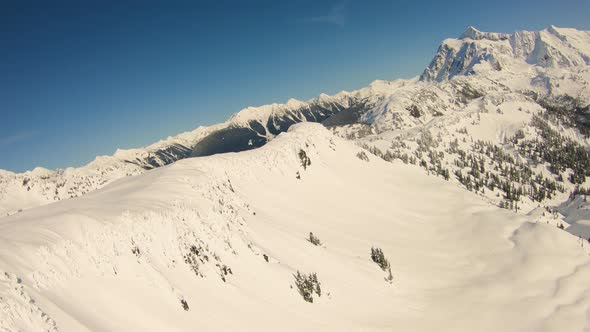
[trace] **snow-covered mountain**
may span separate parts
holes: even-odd
[[[121,151],[79,168],[51,171],[39,168],[20,174],[0,172],[0,214],[0,247],[0,327],[9,331],[250,330],[498,331],[580,331],[588,328],[590,259],[590,215],[586,199],[590,186],[590,32],[551,26],[544,30],[509,34],[482,32],[470,26],[458,39],[446,39],[422,74],[414,79],[375,82],[359,90],[299,101],[245,108],[223,123],[174,136],[145,148]],[[383,261],[373,247],[382,248],[389,263]]]
[[[543,215],[522,216],[487,204],[474,195],[441,178],[425,176],[419,168],[399,162],[389,163],[334,135],[320,125],[299,124],[258,150],[188,159],[136,176],[121,180],[75,200],[66,200],[1,219],[0,225],[0,326],[9,331],[229,331],[282,331],[435,330],[470,331],[535,331],[582,330],[589,323],[584,312],[590,309],[587,299],[590,258],[574,237],[545,222]],[[319,281],[310,293],[312,304],[303,300],[297,285],[297,274]],[[379,247],[388,261],[392,277],[371,260],[371,247]],[[308,241],[310,231],[322,242],[318,246]]]
[[[200,127],[190,132],[171,137],[144,148],[117,151],[113,156],[101,156],[83,167],[54,170],[39,168],[22,173],[16,173],[0,170],[0,215],[9,215],[25,209],[83,195],[122,177],[137,175],[188,157],[206,156],[219,153],[244,151],[262,146],[278,134],[287,130],[291,125],[301,122],[321,122],[328,126],[358,123],[360,115],[382,98],[380,92],[368,87],[351,93],[342,92],[334,96],[323,95],[305,102],[292,99],[285,104],[275,104],[246,108],[235,114],[226,122],[207,127]]]
[[[590,103],[590,32],[552,26],[542,31],[520,31],[513,34],[487,33],[470,27],[457,39],[448,39],[443,42],[434,58],[419,79],[391,81],[375,81],[370,86],[351,92],[342,92],[333,96],[322,94],[317,98],[304,102],[291,99],[285,104],[274,104],[257,107],[248,107],[233,115],[227,122],[169,138],[146,148],[118,151],[114,156],[98,158],[93,162],[81,168],[52,171],[38,169],[20,174],[2,171],[0,175],[0,215],[11,214],[23,209],[82,195],[124,176],[136,175],[190,156],[205,156],[218,153],[242,151],[262,146],[279,133],[284,131],[297,122],[320,122],[349,137],[400,129],[404,130],[420,128],[434,119],[444,122],[452,118],[463,117],[459,111],[478,108],[483,103],[488,111],[508,99],[514,102],[530,103],[533,108],[551,105],[575,114],[570,118],[585,130],[590,130],[588,107]]]
[[[551,26],[543,31],[521,31],[510,34],[482,32],[470,26],[458,39],[448,39],[443,42],[433,60],[420,77],[423,81],[443,81],[459,75],[471,75],[476,73],[476,66],[501,71],[507,66],[513,67],[515,63],[526,64],[548,68],[569,68],[590,65],[590,32],[567,29]]]

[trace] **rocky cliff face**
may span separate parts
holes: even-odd
[[[520,31],[510,34],[482,32],[470,26],[458,39],[447,39],[440,46],[433,60],[423,73],[420,79],[424,81],[435,81],[439,82],[450,79],[458,75],[475,75],[477,65],[499,71],[524,64],[534,65],[549,68],[560,68],[590,65],[590,50],[587,46],[590,42],[590,33],[586,31],[579,31],[572,29],[565,29],[552,26],[542,31]]]

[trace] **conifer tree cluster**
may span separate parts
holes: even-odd
[[[588,117],[590,106],[578,99],[567,95],[562,95],[557,97],[538,99],[537,102],[547,111],[543,113],[543,117],[549,121],[560,123],[569,128],[575,128],[586,138],[590,137],[590,121],[588,121]]]
[[[313,295],[316,294],[319,298],[321,295],[321,285],[319,281],[316,273],[305,274],[301,274],[299,270],[294,276],[295,280],[295,284],[300,294],[304,300],[308,302],[313,303]]]
[[[535,172],[531,167],[538,163],[533,160],[529,162],[518,160],[499,146],[479,140],[473,143],[471,147],[472,153],[468,153],[458,148],[457,140],[450,144],[448,151],[458,156],[454,163],[458,169],[454,172],[457,179],[469,190],[480,191],[485,187],[492,191],[497,189],[502,192],[504,201],[500,202],[499,206],[508,209],[517,209],[522,197],[527,197],[531,200],[541,202],[554,196],[557,191],[564,192],[564,186],[558,183],[561,177],[549,178]],[[516,146],[524,139],[523,131],[518,131],[509,141]],[[463,174],[460,169],[467,168],[467,173]]]
[[[562,135],[551,127],[547,120],[549,117],[546,112],[541,116],[534,116],[531,124],[537,129],[540,139],[528,140],[523,140],[518,143],[519,152],[535,161],[546,161],[549,165],[549,169],[556,175],[569,169],[573,171],[570,175],[568,180],[574,184],[581,184],[585,182],[587,176],[590,176],[590,151],[572,139]]]
[[[418,165],[434,175],[450,180],[451,175],[467,189],[480,194],[491,192],[501,199],[497,204],[502,208],[518,210],[520,203],[526,200],[540,203],[553,198],[560,192],[565,192],[566,180],[578,186],[584,183],[590,174],[590,151],[573,139],[563,135],[552,128],[548,121],[555,121],[567,125],[562,116],[556,116],[549,111],[533,116],[531,126],[537,131],[538,137],[531,140],[523,130],[517,130],[512,137],[506,139],[502,145],[478,140],[467,143],[468,130],[464,127],[457,129],[456,133],[464,136],[461,143],[461,137],[454,139],[442,146],[441,134],[435,137],[427,130],[423,130],[415,141],[416,145],[409,144],[399,135],[385,152],[374,146],[363,144],[364,148],[387,161],[398,159],[406,163]],[[538,170],[539,165],[546,166],[554,175],[547,175]]]
[[[364,151],[361,151],[357,153],[356,156],[358,158],[361,160],[366,161],[368,162],[369,160],[368,156],[366,155]]]

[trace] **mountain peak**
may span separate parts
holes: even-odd
[[[289,98],[291,99],[288,99],[287,104],[286,102],[287,107],[292,108],[296,108],[303,107],[307,105],[305,102],[293,98]]]
[[[508,39],[510,36],[509,34],[489,32],[483,32],[472,26],[469,26],[461,35],[458,40],[466,39],[481,40],[485,39],[495,41]]]
[[[546,29],[541,31],[518,31],[512,34],[492,32],[483,32],[470,25],[458,39],[448,39],[444,41],[434,58],[421,76],[421,81],[443,81],[458,75],[471,75],[480,70],[490,70],[499,71],[514,65],[518,67],[524,64],[556,68],[582,66],[590,65],[590,32],[567,28],[562,28],[551,25]]]
[[[468,38],[473,39],[480,39],[477,37],[481,36],[481,31],[476,28],[475,27],[470,25],[471,26],[468,26],[466,30],[460,35],[459,39],[464,39]]]

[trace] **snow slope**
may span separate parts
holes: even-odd
[[[183,158],[190,156],[194,144],[220,125],[208,127],[200,127],[191,132],[184,133],[165,139],[143,148],[124,150],[119,149],[113,156],[99,156],[93,161],[84,166],[77,168],[70,167],[65,169],[50,170],[39,167],[23,173],[16,173],[0,170],[0,216],[13,214],[25,209],[79,196],[95,190],[119,178],[141,174],[147,170],[163,166]]]
[[[588,196],[580,195],[564,202],[558,207],[558,211],[565,217],[564,220],[568,226],[566,230],[581,237],[582,244],[588,241],[588,245],[590,245],[590,205],[587,200]]]
[[[589,328],[590,257],[574,236],[538,220],[539,216],[517,214],[490,205],[451,182],[426,176],[422,169],[396,161],[390,164],[367,152],[368,162],[356,156],[362,149],[334,135],[318,124],[299,124],[258,150],[182,160],[134,177],[118,180],[82,197],[54,203],[0,219],[0,327],[7,331],[262,331],[390,331],[394,330],[413,331],[581,331]],[[323,292],[312,304],[304,301],[295,288],[293,274],[298,270],[304,273],[316,272]],[[394,278],[392,284],[385,281],[386,274],[369,257],[371,245],[381,247],[390,262]],[[310,231],[320,238],[324,246],[314,246],[305,239]],[[185,312],[181,300],[189,307]]]

